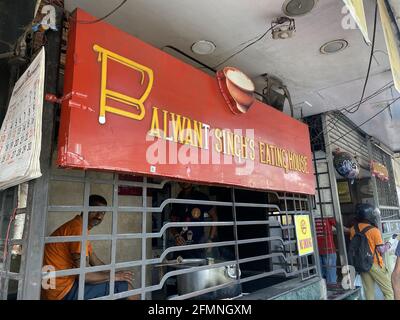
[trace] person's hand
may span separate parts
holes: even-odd
[[[178,236],[175,236],[175,241],[176,245],[181,246],[185,245],[186,243],[185,239],[180,235],[176,235]]]
[[[120,271],[115,273],[115,281],[126,281],[132,285],[133,286],[134,275],[133,272],[129,271]]]

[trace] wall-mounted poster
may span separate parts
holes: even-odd
[[[42,124],[43,94],[44,90],[45,66],[45,52],[43,47],[42,49],[28,68],[15,84],[4,121],[1,127],[0,134],[0,190],[8,188],[41,176],[40,165],[40,160]]]
[[[297,244],[299,255],[299,256],[303,256],[314,252],[312,233],[310,221],[309,216],[305,215],[297,215],[293,218],[295,218],[295,226],[296,230]]]
[[[351,203],[352,201],[348,180],[345,181],[338,181],[337,183],[339,199],[340,203]]]

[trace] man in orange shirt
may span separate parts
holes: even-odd
[[[374,207],[369,204],[358,204],[356,208],[356,224],[350,230],[350,241],[355,235],[356,231],[355,226],[358,226],[359,232],[362,232],[365,228],[373,226],[365,233],[371,252],[374,257],[371,269],[367,272],[361,272],[361,276],[364,289],[367,300],[375,300],[375,283],[377,283],[383,293],[385,300],[393,300],[393,291],[388,269],[385,266],[381,255],[390,249],[390,244],[388,243],[384,244],[380,230],[375,225]]]
[[[49,243],[45,245],[44,256],[44,266],[49,266],[53,268],[57,271],[81,267],[80,266],[81,242],[60,242],[58,243]],[[42,288],[42,298],[48,300],[76,300],[78,296],[78,276],[73,275],[71,276],[57,277],[56,280],[55,288]],[[84,299],[91,299],[108,295],[110,274],[108,271],[86,273],[85,278]],[[51,234],[52,237],[63,236],[81,236],[83,227],[83,214],[81,214],[61,226]],[[132,272],[126,271],[115,272],[115,293],[127,291],[133,289],[132,284],[133,276]],[[91,243],[87,240],[86,245],[86,266],[105,265],[96,255],[93,250]],[[88,231],[100,224],[104,218],[105,212],[98,211],[88,213]],[[107,206],[107,201],[101,196],[92,194],[89,198],[89,206]],[[138,296],[130,297],[136,300]]]

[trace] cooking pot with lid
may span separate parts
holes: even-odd
[[[177,278],[177,290],[179,295],[181,295],[193,292],[231,282],[236,279],[238,270],[240,278],[240,269],[238,269],[236,265],[231,265],[213,268],[211,264],[209,269],[201,270],[178,275]],[[171,265],[172,268],[181,269],[187,269],[196,266],[207,265],[207,259],[186,259],[192,261],[186,261],[183,259],[182,263]],[[235,288],[231,286],[218,290],[217,296],[214,295],[213,298],[225,298],[235,296],[239,294],[236,284],[232,284]]]

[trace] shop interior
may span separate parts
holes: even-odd
[[[181,189],[179,181],[165,181],[154,178],[147,178],[147,206],[154,208],[146,216],[146,231],[142,229],[144,225],[143,214],[139,209],[143,206],[143,189],[131,183],[141,184],[144,178],[140,176],[117,174],[119,182],[117,199],[113,193],[114,174],[104,172],[69,170],[53,167],[53,175],[71,175],[76,178],[69,181],[53,178],[50,185],[50,199],[46,232],[48,237],[58,227],[80,213],[76,212],[58,212],[58,207],[70,206],[72,211],[74,206],[82,206],[84,202],[85,186],[84,180],[90,181],[90,193],[102,195],[107,199],[108,207],[118,205],[117,233],[126,236],[117,240],[114,260],[112,255],[112,241],[100,240],[90,241],[98,257],[107,265],[113,261],[119,264],[138,262],[129,269],[135,273],[134,288],[152,287],[151,291],[146,295],[146,299],[169,299],[184,295],[189,298],[208,299],[217,299],[230,298],[264,289],[275,284],[302,276],[301,269],[309,265],[308,275],[315,275],[313,256],[306,257],[302,260],[296,256],[296,246],[293,216],[297,210],[307,210],[308,197],[302,196],[288,200],[277,193],[240,189],[234,189],[237,228],[235,228],[232,202],[233,188],[227,187],[200,185],[193,185],[194,189],[204,194],[215,208],[217,215],[217,223],[226,223],[217,227],[217,235],[212,242],[218,245],[211,249],[198,249],[192,251],[203,251],[202,259],[182,259],[185,250],[164,253],[176,245],[169,228],[163,228],[171,219],[171,211]],[[109,212],[100,225],[92,229],[90,235],[110,235],[112,231],[112,212]],[[175,275],[176,271],[226,262],[230,264],[214,268]],[[145,259],[153,261],[146,266],[146,277],[144,287],[141,278],[142,267],[140,263]],[[192,292],[222,285],[222,289],[212,290],[196,297]],[[146,253],[142,253],[144,237],[142,232],[153,233],[146,241]],[[241,283],[227,284],[239,278],[248,280]],[[213,222],[205,211],[204,222]],[[204,233],[209,234],[210,226],[205,226]],[[235,246],[235,231],[240,244]],[[241,259],[239,269],[237,265],[237,258]],[[130,238],[125,235],[137,235]]]

